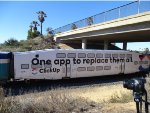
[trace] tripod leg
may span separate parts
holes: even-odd
[[[136,102],[136,107],[137,113],[140,113],[139,106],[139,102]]]
[[[140,111],[138,112],[142,113],[142,101],[140,101]]]
[[[149,113],[149,111],[147,99],[147,92],[144,88],[145,98],[145,113]]]

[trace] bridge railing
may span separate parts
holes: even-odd
[[[148,11],[150,11],[150,1],[136,1],[116,8],[103,12],[96,15],[92,16],[86,18],[75,22],[58,28],[53,30],[55,34],[65,32],[67,31],[76,29],[88,26],[95,24],[96,24],[112,20],[129,16],[140,13]]]

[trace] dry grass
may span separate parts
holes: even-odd
[[[58,91],[52,91],[48,92],[32,94],[27,94],[23,96],[9,97],[5,98],[3,95],[3,94],[1,95],[0,106],[0,113],[74,113],[82,113],[92,109],[92,108],[96,106],[96,103],[88,101],[88,100],[81,98],[75,98],[71,95],[67,94],[66,92]],[[0,92],[2,93],[2,91]]]
[[[0,113],[101,113],[99,112],[106,113],[110,113],[111,110],[116,109],[115,111],[111,112],[112,113],[123,113],[118,111],[123,110],[124,113],[126,112],[127,113],[134,110],[134,104],[129,98],[129,101],[125,101],[126,97],[130,96],[131,93],[127,90],[125,90],[122,86],[122,84],[117,84],[119,85],[101,86],[84,87],[72,89],[67,88],[63,89],[60,89],[37,93],[39,92],[36,92],[31,94],[27,94],[14,97],[10,97],[4,98],[1,92],[0,99],[1,102],[0,107]],[[127,104],[121,104],[125,102],[131,102]],[[130,105],[130,109],[129,107],[128,105]],[[117,106],[119,107],[117,110]]]
[[[37,92],[30,94],[20,95],[20,96],[4,98],[4,97],[1,90],[0,99],[0,113],[132,113],[136,112],[135,105],[134,101],[133,103],[132,91],[123,88],[122,84],[116,84],[118,85],[102,86],[98,86],[84,87],[69,89],[71,88],[60,89],[43,92]],[[150,91],[149,86],[150,86],[149,79],[148,77],[147,82],[148,82],[146,86],[147,90]]]
[[[134,98],[133,97],[131,91],[130,93],[128,92],[120,92],[120,94],[115,93],[115,94],[111,96],[109,102],[112,103],[127,103],[133,101]]]
[[[135,103],[131,102],[127,103],[115,103],[111,104],[113,103],[108,104],[104,104],[101,110],[102,113],[136,113],[136,108]]]

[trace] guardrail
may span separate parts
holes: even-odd
[[[128,4],[115,8],[92,16],[86,18],[75,22],[58,28],[53,30],[55,34],[65,32],[67,31],[76,29],[88,26],[95,24],[96,24],[108,21],[113,20],[120,18],[121,18],[133,15],[144,12],[149,11],[150,11],[150,1],[134,1],[136,2],[132,2]]]

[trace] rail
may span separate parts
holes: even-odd
[[[116,19],[125,17],[133,15],[144,12],[149,11],[150,11],[150,1],[138,1],[140,0],[136,1],[130,3],[113,9],[97,14],[93,16],[88,17],[84,19],[77,21],[67,25],[54,29],[54,32],[55,34],[64,32],[80,28],[93,25],[96,24],[102,23],[108,21],[114,20]]]

